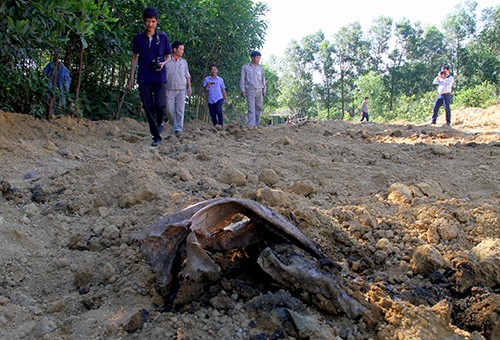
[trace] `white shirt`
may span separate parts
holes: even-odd
[[[452,86],[454,82],[454,78],[451,74],[446,77],[447,78],[442,78],[438,76],[434,79],[433,84],[438,85],[438,94],[450,93],[452,90]]]
[[[248,92],[248,90],[257,89],[262,89],[265,93],[266,87],[266,81],[263,67],[259,64],[254,66],[251,62],[244,65],[242,68],[240,83],[241,92]]]

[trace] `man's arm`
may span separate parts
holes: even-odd
[[[160,62],[161,67],[156,71],[161,71],[164,66],[170,61],[171,57],[171,55],[169,54],[165,54],[164,57],[165,60],[162,62]]]
[[[453,75],[452,77],[451,75],[443,79],[444,83],[447,85],[451,85],[455,82],[454,81]]]
[[[191,96],[192,92],[191,83],[191,77],[188,77],[186,78],[187,82],[187,95],[190,96]]]
[[[263,96],[266,96],[267,90],[266,80],[264,72],[264,70],[262,67],[262,76],[263,92]]]
[[[227,92],[225,88],[222,88],[221,91],[223,95],[226,106],[230,105],[229,104],[227,94]]]
[[[245,83],[246,77],[246,69],[244,65],[242,68],[240,83],[240,87],[241,93],[243,97],[246,97]]]

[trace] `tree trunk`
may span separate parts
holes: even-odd
[[[345,101],[345,90],[344,75],[342,71],[340,82],[341,86],[341,111],[340,120],[344,120]]]
[[[118,104],[117,111],[115,118],[117,120],[121,119],[120,118],[120,113],[125,97],[127,91],[127,87],[125,87],[122,94]]]
[[[84,49],[83,44],[80,40],[80,54],[79,61],[78,74],[78,78],[75,93],[75,101],[78,102],[79,98],[79,92],[81,81],[82,72],[83,64],[83,57]]]
[[[119,88],[124,88],[122,93],[119,99],[117,110],[115,117],[116,121],[120,119],[120,114],[125,97],[127,90],[127,88],[125,84],[126,80],[126,73],[121,66],[118,73],[119,77]],[[113,75],[114,77],[114,73],[113,71]]]
[[[394,94],[395,88],[394,84],[395,82],[394,75],[393,71],[390,72],[391,76],[390,92],[389,97],[389,111],[391,112],[393,109]]]
[[[111,90],[112,90],[115,84],[115,64],[113,64],[112,67],[111,72],[110,89]]]
[[[204,89],[201,82],[199,84],[197,87],[197,93],[198,93],[196,101],[196,107],[195,112],[196,110],[195,119],[198,120],[199,118],[200,108],[204,97],[203,94]],[[202,117],[202,121],[204,118],[205,117]],[[203,115],[205,115],[204,112]]]
[[[330,96],[331,98],[330,89],[330,85],[331,84],[327,83],[328,88],[327,89],[327,101],[326,99],[327,107],[327,120],[330,120],[330,111],[331,101]]]
[[[52,117],[52,112],[54,107],[55,95],[55,89],[57,82],[59,63],[59,55],[57,52],[54,57],[54,73],[52,81],[53,86],[52,87],[51,91],[48,105],[46,115],[46,119],[50,121]]]

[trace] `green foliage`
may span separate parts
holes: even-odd
[[[47,80],[41,71],[56,53],[70,70],[72,81],[69,99],[72,113],[93,119],[114,119],[129,74],[132,36],[144,29],[142,15],[145,6],[160,9],[159,29],[166,32],[171,41],[182,40],[186,46],[185,57],[189,62],[194,94],[188,101],[187,119],[208,119],[201,84],[210,64],[215,63],[226,84],[231,106],[225,109],[226,117],[244,123],[247,103],[240,95],[239,80],[242,65],[250,61],[249,52],[262,47],[267,26],[265,18],[268,8],[266,4],[247,0],[96,0],[18,0],[1,2],[0,7],[0,50],[0,109],[23,112],[43,117],[48,97]],[[397,22],[388,17],[378,17],[367,33],[363,32],[358,21],[343,27],[330,38],[320,31],[290,43],[283,60],[263,59],[268,82],[268,89],[263,117],[273,112],[326,119],[343,119],[351,113],[357,118],[363,96],[370,96],[369,108],[372,121],[406,119],[412,121],[427,120],[435,98],[435,88],[432,81],[442,64],[450,64],[456,79],[453,106],[486,106],[497,101],[500,90],[500,6],[486,8],[481,15],[482,25],[476,18],[477,2],[467,0],[448,13],[441,32],[436,26],[426,26],[403,19]],[[126,93],[120,116],[143,117],[137,89]]]
[[[284,62],[280,71],[280,95],[278,99],[280,106],[286,108],[289,115],[301,117],[310,116],[313,112],[314,107],[312,94],[313,88],[313,76],[311,70],[307,67],[308,61],[312,56],[306,52],[302,45],[295,41],[292,41],[286,53]],[[303,39],[309,39],[307,37]]]
[[[388,122],[398,120],[403,120],[411,122],[420,122],[429,120],[432,114],[432,110],[433,104],[436,98],[436,91],[431,91],[427,93],[419,95],[402,95],[398,97],[393,110],[389,111],[383,116],[378,117],[380,122]]]
[[[272,113],[277,110],[279,106],[278,102],[278,98],[280,94],[279,83],[279,76],[277,71],[274,67],[273,60],[267,64],[262,64],[265,71],[267,92],[265,101],[264,102],[264,106],[263,113]]]
[[[370,97],[369,108],[371,119],[375,121],[387,121],[403,119],[411,121],[429,120],[436,94],[436,86],[431,83],[443,65],[450,65],[455,78],[454,91],[456,95],[453,105],[488,105],[497,101],[500,90],[500,6],[484,9],[482,17],[485,25],[477,25],[476,12],[477,2],[467,0],[450,12],[443,23],[444,33],[435,26],[423,26],[418,22],[413,23],[404,18],[396,22],[385,16],[378,17],[365,35],[357,21],[339,29],[332,37],[331,44],[321,31],[306,37],[300,44],[294,41],[288,46],[283,68],[288,71],[281,74],[281,90],[280,103],[290,111],[301,110],[304,98],[308,98],[308,106],[322,119],[358,119],[361,102],[365,96]],[[329,46],[321,51],[320,46]],[[302,92],[302,101],[297,98]],[[313,96],[308,95],[313,88]],[[483,27],[478,33],[477,27]]]
[[[19,68],[12,69],[0,68],[0,78],[2,82],[2,86],[0,86],[0,98],[2,98],[2,109],[15,112],[22,112],[39,117],[43,117],[45,111],[48,92],[48,86],[44,75],[40,73],[30,72],[28,68]]]
[[[186,46],[185,56],[189,63],[194,91],[187,109],[188,119],[199,118],[198,111],[203,109],[203,93],[199,91],[203,77],[208,75],[208,65],[215,63],[219,65],[220,73],[224,78],[234,107],[243,107],[244,102],[239,95],[239,76],[242,64],[249,62],[249,52],[262,46],[267,25],[264,16],[268,9],[265,4],[248,0],[159,0],[147,2],[143,0],[44,0],[26,1],[19,0],[3,2],[0,6],[0,32],[4,38],[0,42],[0,82],[5,85],[0,90],[0,108],[43,115],[47,99],[47,81],[40,71],[57,53],[70,71],[72,79],[71,90],[72,113],[94,119],[110,119],[116,116],[117,106],[129,75],[131,53],[130,48],[133,35],[144,29],[142,14],[145,7],[157,7],[160,13],[159,28],[167,33],[171,41],[182,40]],[[127,94],[123,103],[121,116],[142,117],[138,93],[135,89]]]
[[[495,93],[495,86],[488,82],[483,82],[482,84],[467,88],[464,88],[454,94],[453,98],[453,102],[454,106],[459,107],[475,107],[486,108],[492,105],[500,102],[499,98]]]
[[[387,104],[387,94],[384,89],[384,84],[380,73],[371,70],[370,72],[358,78],[356,82],[357,94],[355,101],[360,106],[355,108],[355,113],[358,114],[360,110],[361,104],[365,97],[369,97],[369,109],[370,117],[374,119],[379,116],[383,116],[387,109],[386,102]]]

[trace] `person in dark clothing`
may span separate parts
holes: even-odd
[[[59,89],[55,97],[58,99],[57,104],[52,105],[52,109],[51,114],[55,114],[56,110],[56,106],[62,107],[64,109],[67,103],[66,95],[68,94],[70,89],[71,79],[69,71],[65,65],[57,58],[54,58],[54,61],[46,65],[43,72],[48,78],[49,89],[52,96],[55,93],[54,88]],[[54,87],[54,78],[56,78],[56,82]]]
[[[167,77],[165,65],[170,60],[171,50],[171,46],[168,37],[165,33],[161,32],[156,29],[158,17],[158,13],[156,9],[152,8],[145,8],[143,16],[145,27],[145,31],[134,36],[132,43],[132,47],[131,72],[128,87],[133,89],[134,83],[134,77],[136,66],[138,66],[138,71],[137,82],[139,86],[139,91],[141,99],[147,118],[153,141],[151,146],[158,146],[162,139],[160,135],[164,128],[164,119],[166,112],[166,91]]]

